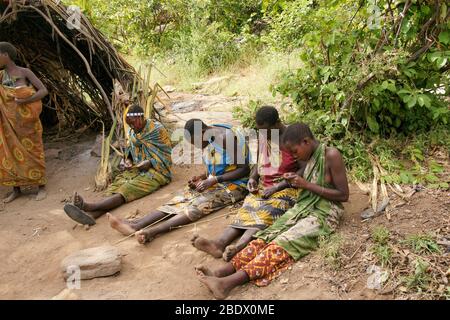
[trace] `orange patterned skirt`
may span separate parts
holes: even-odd
[[[47,181],[45,175],[45,164],[44,149],[42,139],[42,126],[39,117],[42,109],[42,105],[41,101],[20,105],[15,102],[15,98],[27,98],[34,94],[34,89],[30,87],[26,87],[12,88],[0,85],[0,185],[17,187],[21,186],[38,185],[45,185]]]
[[[270,282],[293,264],[294,260],[283,248],[273,243],[266,244],[262,239],[258,239],[252,241],[233,258],[231,262],[236,271],[238,270],[242,270],[246,272],[250,280],[254,282],[257,286],[267,286]]]

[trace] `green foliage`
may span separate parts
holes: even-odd
[[[372,247],[372,251],[382,266],[386,266],[391,264],[392,257],[393,253],[391,248],[388,243],[390,236],[390,231],[383,226],[377,226],[372,230],[371,235],[373,242],[374,240],[374,244]]]
[[[373,246],[372,251],[376,257],[383,267],[391,264],[392,257],[393,253],[391,248],[387,245],[377,244]]]
[[[428,286],[432,279],[428,272],[429,264],[419,258],[413,262],[415,266],[414,274],[404,277],[402,282],[406,285],[408,289],[415,289],[419,292],[428,288]]]
[[[423,46],[420,30],[423,24],[432,18],[435,9],[426,5],[414,4],[408,10],[399,33],[380,34],[380,30],[372,30],[364,26],[364,22],[370,17],[362,10],[352,19],[359,5],[356,1],[316,1],[317,5],[312,11],[309,1],[304,1],[302,12],[298,7],[302,1],[296,1],[278,16],[284,23],[290,23],[290,17],[283,17],[291,10],[297,12],[296,19],[299,25],[294,30],[302,30],[299,45],[302,49],[300,56],[305,66],[293,72],[286,73],[281,82],[274,90],[291,98],[298,105],[301,117],[313,111],[321,111],[327,115],[332,115],[332,120],[338,127],[344,120],[346,129],[387,136],[397,133],[411,133],[420,130],[426,130],[438,124],[447,125],[449,121],[448,103],[444,98],[449,95],[449,78],[443,70],[447,66],[450,55],[447,31],[440,32],[439,42],[435,42],[424,54],[416,56],[417,49]],[[389,17],[393,15],[397,21],[404,5],[398,2],[395,10],[388,12],[386,1],[379,1],[378,5],[386,10],[386,17],[383,26],[386,30],[396,29]],[[439,17],[436,23],[439,28],[449,28]],[[280,32],[274,27],[274,34],[279,36]],[[286,44],[292,43],[286,35]]]
[[[289,50],[300,47],[302,43],[302,36],[312,30],[313,24],[305,23],[304,19],[308,16],[310,12],[313,8],[311,6],[312,0],[296,0],[289,3],[285,0],[282,6],[280,6],[280,1],[276,1],[278,7],[272,5],[272,10],[266,11],[267,19],[271,19],[270,31],[262,37],[262,41],[266,43],[271,47],[276,50],[282,51]]]
[[[242,46],[238,42],[244,43],[246,39],[246,30],[262,15],[260,1],[254,0],[247,1],[229,0],[153,0],[146,1],[134,0],[111,0],[106,2],[101,0],[66,0],[66,4],[75,4],[81,6],[93,22],[99,28],[122,50],[131,53],[145,55],[169,55],[178,57],[196,65],[200,71],[210,72],[236,61],[238,51]]]
[[[388,229],[383,226],[378,226],[374,228],[371,233],[371,236],[374,242],[381,245],[386,245],[388,242],[390,235],[390,233]]]
[[[441,250],[439,246],[435,241],[432,235],[427,235],[422,234],[418,235],[411,235],[401,242],[407,245],[416,253],[420,254],[437,253],[441,253]]]
[[[235,106],[233,109],[233,114],[234,118],[239,119],[241,123],[244,127],[249,128],[255,129],[256,128],[256,124],[255,119],[257,110],[264,104],[261,100],[250,100],[248,104],[244,106],[240,105],[241,106]]]
[[[319,253],[327,265],[328,265],[335,269],[339,269],[342,264],[342,249],[344,242],[341,236],[337,234],[334,234],[329,237],[319,237]]]

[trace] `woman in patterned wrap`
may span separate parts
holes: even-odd
[[[253,282],[259,286],[264,286],[299,259],[317,248],[319,237],[331,234],[337,227],[343,212],[343,207],[341,203],[348,200],[349,192],[345,167],[341,154],[336,148],[328,147],[316,140],[307,125],[298,123],[288,127],[283,137],[283,142],[287,149],[299,160],[307,161],[303,177],[293,173],[287,173],[283,176],[294,186],[303,190],[295,206],[290,209],[271,226],[255,234],[256,239],[251,242],[234,257],[231,262],[214,270],[204,266],[196,267],[197,273],[201,282],[207,286],[216,298],[221,299],[226,298],[232,289],[249,281]]]
[[[256,127],[259,132],[257,162],[251,172],[247,188],[250,192],[230,225],[216,238],[211,240],[195,235],[191,241],[196,248],[206,252],[217,258],[221,257],[228,262],[232,257],[249,243],[256,232],[269,226],[296,203],[300,190],[292,187],[283,179],[283,174],[289,172],[295,172],[299,170],[300,165],[288,151],[280,146],[279,139],[287,127],[280,121],[278,112],[273,106],[262,106],[256,113],[255,117]],[[230,243],[240,236],[240,238],[235,245]]]
[[[0,42],[0,89],[0,185],[13,187],[13,192],[6,197],[3,201],[7,203],[12,201],[21,195],[21,186],[39,186],[38,193],[35,200],[42,200],[46,197],[45,186],[47,182],[45,171],[45,160],[42,136],[42,127],[39,116],[42,110],[42,104],[41,99],[49,93],[43,84],[30,69],[17,66],[14,61],[17,55],[16,47],[7,42]]]
[[[114,178],[113,182],[106,191],[107,197],[101,201],[93,202],[87,202],[77,193],[75,193],[73,204],[68,204],[63,207],[68,216],[79,223],[93,225],[96,219],[108,211],[118,207],[125,203],[141,198],[154,192],[171,181],[171,151],[172,153],[171,142],[168,133],[161,123],[153,119],[145,119],[143,109],[138,105],[133,105],[128,110],[126,117],[126,121],[130,128],[128,134],[128,144],[125,156],[118,168],[122,171]]]
[[[249,150],[246,138],[239,129],[225,124],[216,124],[209,126],[199,119],[191,119],[186,122],[184,132],[186,141],[203,152],[202,161],[205,166],[206,172],[189,180],[187,187],[171,200],[140,219],[132,220],[124,220],[110,216],[110,226],[125,235],[135,234],[139,243],[143,244],[150,241],[155,237],[172,229],[198,220],[210,214],[245,198],[247,191],[245,187],[248,181],[249,165]],[[156,223],[167,217],[166,221]],[[148,225],[156,225],[146,228]]]

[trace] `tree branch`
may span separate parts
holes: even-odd
[[[394,48],[397,46],[398,38],[401,28],[403,21],[406,15],[406,13],[409,9],[411,7],[412,3],[410,0],[407,1],[409,2],[406,3],[404,8],[401,14],[400,15],[401,17],[398,23],[398,26],[394,42]]]

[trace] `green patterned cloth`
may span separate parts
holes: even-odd
[[[263,240],[267,243],[273,242],[281,247],[288,252],[291,257],[297,260],[306,255],[317,248],[318,244],[318,237],[328,235],[335,230],[343,213],[343,206],[339,203],[334,202],[327,200],[312,192],[304,190],[300,195],[295,206],[290,209],[271,226],[257,233],[255,237]],[[308,181],[322,186],[327,187],[324,180],[325,172],[325,153],[326,147],[321,144],[317,148],[308,163],[305,169],[304,178]]]

